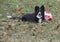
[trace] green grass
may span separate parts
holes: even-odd
[[[59,25],[60,26],[60,8],[59,4],[60,6],[60,1],[54,0],[0,0],[0,42],[60,42],[60,27],[58,27],[59,28],[55,30],[56,26]],[[34,8],[37,4],[39,6],[44,5],[46,9],[47,10],[51,11],[51,12],[53,16],[53,21],[50,22],[44,25],[38,24],[39,23],[25,22],[21,22],[23,21],[18,22],[18,20],[9,19],[5,16],[10,15],[21,16],[25,14],[26,13],[34,12]],[[22,10],[21,11],[17,11],[20,9],[22,8]],[[12,27],[7,26],[10,24],[11,26]],[[11,31],[10,27],[11,28],[13,29]],[[4,21],[6,22],[3,22]]]

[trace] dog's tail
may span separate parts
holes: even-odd
[[[22,17],[12,16],[7,16],[7,18],[12,19],[20,19],[21,21]]]

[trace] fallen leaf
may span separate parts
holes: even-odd
[[[47,6],[52,7],[52,3],[48,2],[46,4]]]
[[[28,30],[25,28],[22,30],[22,33],[27,33]]]
[[[9,23],[7,26],[7,30],[12,30],[14,25],[16,24],[13,23]]]
[[[51,31],[50,34],[53,35],[58,35],[60,33],[57,31]]]
[[[2,20],[2,22],[8,22],[8,19],[7,21],[4,17]]]
[[[4,35],[7,36],[11,36],[11,33],[9,32],[4,32]]]
[[[6,42],[11,42],[11,40],[7,40]]]
[[[59,29],[60,25],[59,26],[60,22],[56,22],[55,25],[56,23],[56,27],[54,28],[55,30]]]
[[[43,30],[41,29],[36,29],[36,32],[43,32]]]
[[[50,39],[49,42],[52,42],[52,39]]]
[[[25,40],[21,40],[20,42],[27,42]]]
[[[12,31],[12,25],[10,23],[7,28],[7,30],[11,29]]]
[[[0,39],[4,38],[3,37],[3,35],[0,35]]]
[[[5,28],[4,27],[0,27],[0,30],[4,30]]]
[[[20,14],[24,14],[24,8],[22,7],[18,9],[17,8],[16,13]]]
[[[32,36],[36,36],[36,35],[33,31]]]
[[[58,24],[55,29],[55,30],[59,29],[60,26]]]

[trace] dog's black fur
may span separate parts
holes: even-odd
[[[43,4],[40,9],[41,9],[42,21],[46,20],[45,19],[45,15],[44,14],[45,8]]]
[[[26,21],[37,22],[38,24],[39,19],[36,17],[39,12],[41,12],[41,14],[42,18],[41,16],[42,21],[41,21],[42,23],[45,19],[44,14],[45,8],[43,4],[40,9],[39,6],[35,6],[35,12],[33,13],[27,14],[22,16],[22,21]]]

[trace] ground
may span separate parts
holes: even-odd
[[[0,42],[60,42],[60,0],[0,0]],[[53,19],[51,22],[47,22],[46,24],[42,24],[29,22],[22,22],[21,20],[17,19],[15,20],[7,18],[8,15],[21,16],[25,14],[25,13],[29,13],[34,12],[34,8],[37,4],[39,6],[44,5],[46,9],[47,10],[48,10],[52,13]]]

